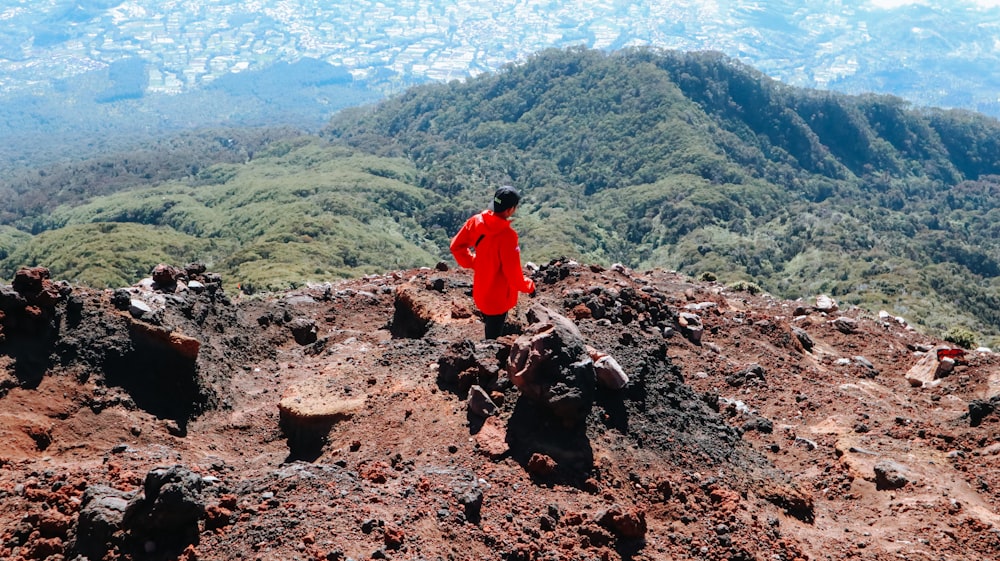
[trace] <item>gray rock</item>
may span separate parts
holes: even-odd
[[[204,516],[206,507],[201,493],[204,483],[200,476],[181,466],[155,468],[147,474],[142,494],[136,496],[129,502],[124,514],[122,525],[129,535],[129,542],[136,544],[155,543],[158,550],[182,550],[188,545],[197,542],[199,533],[198,520]]]
[[[731,386],[738,387],[748,383],[761,382],[765,382],[766,370],[758,364],[752,364],[747,367],[738,371],[731,375],[726,377],[727,383]]]
[[[979,426],[984,418],[993,413],[997,410],[997,406],[1000,405],[1000,395],[988,400],[976,399],[969,402],[968,408],[969,412],[970,426],[975,427]]]
[[[691,313],[683,312],[678,315],[677,323],[682,334],[693,343],[700,344],[704,329],[701,319],[698,315]]]
[[[833,322],[834,327],[843,333],[848,334],[852,334],[856,332],[858,328],[856,320],[845,316],[842,316],[835,319]]]
[[[91,559],[101,559],[114,547],[116,539],[115,534],[121,530],[123,518],[127,507],[134,494],[122,491],[103,485],[92,485],[87,488],[83,495],[78,518],[71,533],[72,537],[69,544],[69,552]]]
[[[891,460],[884,460],[877,463],[874,467],[875,482],[877,490],[890,490],[902,488],[909,482],[905,474],[905,467]]]
[[[496,414],[498,408],[484,389],[477,385],[473,385],[470,389],[468,404],[469,411],[482,417],[488,417]]]
[[[306,345],[311,344],[317,341],[317,328],[314,320],[305,318],[297,318],[288,323],[288,327],[291,331],[296,342],[301,345]]]
[[[802,328],[793,326],[792,331],[795,336],[798,340],[802,346],[807,352],[811,352],[814,347],[814,342],[806,331]]]

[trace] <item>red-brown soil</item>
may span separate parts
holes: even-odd
[[[509,318],[510,335],[486,343],[469,294],[471,274],[460,270],[409,270],[276,294],[229,296],[219,291],[163,293],[134,287],[128,296],[150,302],[153,313],[137,320],[122,303],[123,292],[62,287],[36,302],[4,287],[0,337],[0,559],[25,559],[493,560],[979,560],[1000,558],[1000,380],[1000,359],[988,352],[967,351],[947,376],[911,382],[906,375],[921,360],[937,365],[936,349],[952,346],[908,328],[901,321],[860,310],[817,310],[814,300],[783,301],[661,271],[639,272],[556,261],[533,273],[539,292],[522,300]],[[540,305],[574,320],[587,344],[614,357],[631,380],[620,390],[598,389],[583,427],[566,427],[520,394],[505,373],[509,347],[529,325],[527,310]],[[102,541],[79,522],[85,492],[106,486],[138,501],[151,470],[174,467],[194,477],[198,505],[193,535],[158,529],[161,517],[110,528]],[[290,420],[278,409],[282,398],[328,410],[318,423]],[[499,409],[487,419],[469,409],[467,397],[471,384],[481,385]],[[700,317],[704,331],[698,339],[684,314]]]

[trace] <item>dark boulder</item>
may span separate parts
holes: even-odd
[[[571,320],[543,306],[535,305],[528,312],[529,325],[525,333],[515,340],[508,359],[507,368],[511,380],[519,389],[524,396],[539,404],[560,419],[563,425],[568,427],[583,424],[590,410],[595,392],[595,376],[594,365],[579,330]]]

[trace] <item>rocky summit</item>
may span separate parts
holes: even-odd
[[[637,272],[618,265],[608,268],[561,259],[528,268],[539,289],[508,316],[507,335],[487,342],[471,298],[471,273],[446,266],[394,272],[264,295],[227,294],[221,278],[197,264],[160,266],[136,286],[101,291],[52,280],[45,268],[22,269],[0,295],[0,558],[11,560],[596,560],[983,560],[1000,552],[1000,359],[986,349],[962,349],[912,329],[903,318],[842,307],[822,294],[791,301],[660,270]]]

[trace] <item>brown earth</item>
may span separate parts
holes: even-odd
[[[1000,359],[988,352],[954,353],[955,368],[946,373],[936,351],[952,346],[914,331],[895,318],[742,292],[664,271],[636,272],[554,261],[533,272],[539,293],[524,297],[508,319],[510,335],[485,343],[470,297],[471,275],[463,270],[409,270],[265,296],[227,295],[211,274],[184,290],[163,277],[123,291],[97,291],[50,282],[42,272],[0,290],[0,556],[9,559],[503,560],[980,560],[1000,558]],[[621,390],[594,385],[582,424],[572,424],[524,395],[511,381],[506,360],[537,305],[572,319],[587,345],[614,358],[630,380]],[[151,310],[136,309],[131,300],[144,300]]]

